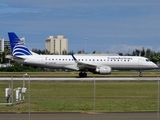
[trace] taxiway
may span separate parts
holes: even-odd
[[[79,78],[67,77],[68,78],[62,77],[53,77],[55,78],[47,77],[35,77],[25,76],[27,77],[22,78],[24,77],[0,77],[0,81],[5,81],[9,80],[7,81],[14,80],[19,81],[24,80],[39,81],[95,81],[93,80],[100,81],[155,81],[160,80],[160,78],[158,77],[104,77],[106,78],[102,77],[103,78],[97,77],[98,78],[94,77]]]

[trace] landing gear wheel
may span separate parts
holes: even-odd
[[[142,77],[143,75],[141,70],[139,70],[139,77]]]
[[[80,71],[79,76],[80,77],[82,77],[82,73]]]
[[[87,73],[83,73],[85,78],[86,76],[87,78]]]
[[[87,77],[87,73],[83,72],[85,73],[81,72],[79,73],[79,77]]]

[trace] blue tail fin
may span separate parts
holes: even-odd
[[[32,55],[32,53],[30,51],[24,44],[17,36],[14,32],[8,32],[9,40],[10,40],[10,44],[12,52],[12,55],[15,56],[19,56]]]

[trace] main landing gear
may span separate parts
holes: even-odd
[[[86,72],[82,72],[82,70],[79,74],[79,77],[87,77],[87,73]]]
[[[143,76],[142,71],[143,70],[139,70],[139,77],[142,77]]]

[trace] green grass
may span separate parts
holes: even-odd
[[[87,112],[92,111],[93,111],[94,107],[94,83],[92,82],[53,82],[45,81],[41,82],[35,81],[31,81],[30,88],[31,99],[30,100],[31,104],[30,104],[32,113],[33,112],[51,112],[58,111],[69,112],[67,111],[73,112],[77,111],[79,112],[83,110]],[[96,111],[99,112],[121,112],[128,111],[126,112],[135,111],[156,111],[157,109],[157,101],[158,87],[157,82],[102,82],[98,82],[97,80],[96,85],[96,93],[95,91],[96,97]],[[0,111],[6,111],[15,112],[19,109],[23,112],[29,111],[28,110],[28,92],[27,90],[26,96],[26,100],[24,104],[17,105],[13,106],[0,106]],[[4,97],[4,89],[9,86],[10,82],[4,81],[0,81],[0,102],[6,102],[5,98]],[[22,81],[17,81],[15,82],[14,83],[14,88],[22,86]],[[26,87],[28,87],[28,84],[26,80]]]

